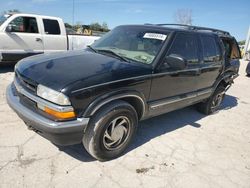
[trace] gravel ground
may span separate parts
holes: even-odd
[[[118,159],[103,163],[95,160],[89,156],[81,145],[66,147],[58,147],[33,132],[28,130],[20,118],[6,105],[5,88],[13,79],[13,67],[0,67],[0,187],[115,187],[204,187],[245,187],[250,188],[250,78],[245,76],[246,62],[242,62],[240,75],[228,92],[220,111],[207,117],[199,113],[192,107],[187,108],[173,112],[141,122],[137,137],[127,153]]]

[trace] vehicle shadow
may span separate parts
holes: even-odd
[[[0,62],[0,75],[1,73],[14,72],[14,69],[15,63],[7,63],[1,64]]]
[[[197,121],[207,116],[196,111],[195,106],[185,108],[162,115],[140,122],[136,137],[131,145],[127,150],[124,155],[129,152],[139,147],[153,139],[159,136],[167,134],[170,132],[186,126],[188,125],[194,128],[200,128],[201,126]],[[64,147],[60,147],[59,149],[64,152],[78,160],[85,162],[90,162],[96,160],[90,156],[86,151],[81,143],[77,145],[70,146]],[[226,95],[221,107],[220,111],[223,110],[227,110],[237,106],[238,102],[236,97],[230,95]]]
[[[187,126],[191,126],[194,128],[200,128],[202,125],[196,122],[203,118],[208,117],[207,116],[197,111],[195,106],[191,106],[185,108],[152,118],[141,122],[135,140],[127,152],[133,150],[149,141],[154,138],[168,133],[176,130],[183,127]],[[226,95],[220,108],[218,112],[215,113],[215,114],[219,112],[224,110],[228,110],[238,105],[238,99],[235,97],[230,95]]]
[[[56,145],[60,151],[62,151],[74,158],[80,161],[85,162],[89,162],[97,160],[95,159],[91,156],[89,155],[85,149],[82,144],[75,144],[77,145],[65,146],[60,146]]]

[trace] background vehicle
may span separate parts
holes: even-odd
[[[67,34],[66,31],[65,26],[61,18],[46,16],[31,14],[23,14],[19,13],[17,14],[9,15],[5,15],[1,16],[0,21],[0,62],[16,62],[21,59],[29,56],[44,53],[58,52],[70,50],[84,49],[88,45],[92,44],[96,40],[100,38],[96,36],[90,36]]]
[[[119,26],[97,41],[85,51],[77,51],[27,58],[19,62],[16,66],[14,83],[8,87],[6,96],[9,104],[30,128],[55,143],[61,145],[68,145],[82,142],[88,152],[94,157],[100,160],[108,160],[120,156],[128,146],[135,134],[138,125],[138,121],[188,106],[196,104],[199,111],[205,114],[210,114],[218,110],[227,90],[238,75],[240,54],[237,42],[228,32],[207,28],[182,25],[178,25],[173,28],[169,25],[137,25]]]
[[[246,72],[247,76],[250,76],[250,61],[248,61],[247,68],[246,67]]]
[[[243,56],[245,60],[250,60],[250,25],[249,28],[246,39],[244,49],[244,55]]]

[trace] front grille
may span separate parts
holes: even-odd
[[[26,78],[16,71],[15,74],[17,80],[20,84],[20,85],[26,89],[27,90],[34,94],[36,93],[37,85],[35,82],[30,80],[31,79]]]
[[[30,109],[33,111],[37,110],[36,109],[36,105],[38,105],[33,101],[27,97],[21,94],[19,94],[20,102],[21,104]]]
[[[16,88],[14,84],[11,84],[11,88],[14,96],[18,96],[18,93]]]

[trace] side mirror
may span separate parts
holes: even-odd
[[[167,66],[174,69],[175,70],[181,70],[185,69],[187,65],[187,61],[181,56],[176,54],[172,54],[168,56],[164,59],[164,64],[167,64]]]
[[[12,32],[13,30],[13,26],[9,24],[6,28],[6,30],[4,31],[8,32]]]

